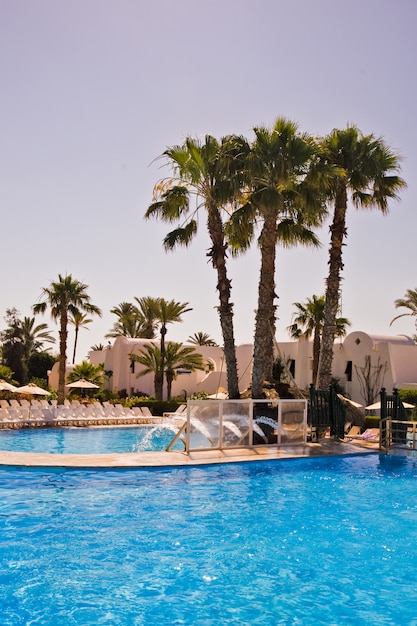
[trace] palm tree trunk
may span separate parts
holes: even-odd
[[[172,373],[168,373],[167,371],[166,375],[167,391],[167,399],[168,401],[171,400],[172,388],[173,378],[174,378]]]
[[[77,346],[78,334],[78,327],[75,327],[75,333],[74,346],[73,353],[72,364],[76,363],[75,362],[76,350]]]
[[[316,384],[317,389],[327,390],[330,385],[332,374],[333,350],[334,340],[337,333],[336,319],[339,307],[339,296],[341,277],[341,272],[343,268],[342,255],[342,250],[343,242],[346,232],[347,189],[344,183],[340,183],[336,193],[334,215],[332,224],[330,228],[331,234],[331,240],[329,264],[329,272],[326,284],[326,294],[323,329],[318,374]]]
[[[58,389],[58,394],[57,398],[58,404],[63,404],[65,397],[65,390],[66,368],[66,359],[67,337],[68,334],[67,329],[67,313],[66,309],[62,311],[60,318],[59,343],[60,345],[59,366]]]
[[[273,356],[273,342],[275,334],[275,315],[276,307],[274,306],[275,290],[276,231],[276,216],[275,211],[270,211],[265,215],[264,222],[260,238],[261,260],[261,268],[258,289],[258,306],[256,317],[252,379],[252,398],[262,398],[262,392],[264,381],[272,378]]]
[[[217,208],[213,206],[208,208],[208,230],[213,245],[208,254],[212,261],[213,266],[217,272],[217,287],[219,294],[219,299],[220,303],[218,308],[224,345],[224,352],[226,364],[227,376],[228,394],[230,399],[239,399],[240,395],[238,383],[236,352],[233,324],[233,305],[230,301],[231,283],[227,276],[226,263],[226,245],[224,241],[223,226],[220,214]]]
[[[160,371],[156,371],[155,373],[154,380],[155,396],[158,401],[162,400],[163,394],[163,376],[161,381]]]
[[[312,379],[314,385],[316,382],[318,371],[320,354],[321,342],[321,332],[320,323],[314,328],[313,345],[313,358]]]
[[[155,394],[158,401],[163,401],[163,389],[165,366],[165,354],[166,350],[165,345],[165,338],[167,331],[165,324],[162,324],[160,333],[161,337],[160,342],[160,354],[161,356],[160,371],[157,371],[155,375]]]

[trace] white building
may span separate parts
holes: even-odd
[[[334,344],[333,376],[338,379],[350,398],[362,404],[368,402],[366,387],[373,386],[376,395],[383,386],[390,392],[395,388],[410,388],[417,387],[417,346],[411,338],[406,336],[375,336],[359,331],[354,331]],[[129,358],[130,353],[137,354],[143,346],[150,342],[145,339],[130,339],[123,337],[117,337],[113,344],[103,350],[90,353],[90,360],[96,364],[103,364],[106,377],[105,385],[114,391],[124,391],[129,395],[136,395],[140,392],[149,395],[154,395],[154,375],[149,373],[138,378],[142,366]],[[222,347],[193,346],[210,365],[206,371],[179,371],[172,387],[172,395],[186,397],[201,390],[213,395],[220,388],[227,389],[226,369]],[[288,363],[296,384],[300,389],[307,390],[312,381],[312,342],[304,340],[277,343],[277,353],[283,361]],[[241,392],[250,386],[252,367],[253,346],[249,344],[236,346],[239,382]],[[57,389],[58,377],[58,364],[54,365],[48,384]]]
[[[332,370],[333,376],[338,379],[345,390],[347,396],[359,403],[363,404],[368,402],[367,388],[371,387],[377,395],[383,386],[390,394],[394,388],[410,388],[417,387],[417,347],[412,338],[405,336],[378,336],[359,331],[353,331],[342,340],[337,340],[334,345],[334,356]],[[308,388],[312,381],[312,342],[301,340],[296,342],[280,343],[278,348],[284,360],[291,359],[296,384],[303,389]]]

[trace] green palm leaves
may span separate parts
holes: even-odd
[[[69,275],[63,276],[59,273],[57,281],[53,281],[49,287],[43,288],[40,301],[33,306],[34,313],[44,313],[48,308],[50,309],[51,317],[59,322],[59,337],[60,349],[59,366],[58,389],[58,403],[63,404],[65,395],[66,357],[69,315],[73,317],[82,312],[101,316],[101,311],[98,307],[91,303],[91,299],[87,292],[88,286]]]
[[[143,376],[149,373],[154,373],[155,389],[157,389],[160,379],[165,376],[167,384],[167,400],[171,399],[172,382],[177,376],[177,370],[182,369],[193,371],[196,370],[204,370],[206,367],[201,354],[197,353],[193,347],[184,347],[181,343],[171,342],[167,342],[165,352],[163,356],[161,350],[155,343],[146,344],[140,351],[139,354],[129,354],[131,360],[139,363],[144,367],[137,376]]]
[[[196,234],[198,227],[197,213],[204,211],[211,246],[207,253],[217,274],[217,287],[219,298],[218,308],[223,338],[228,381],[229,398],[239,398],[239,393],[233,323],[233,306],[230,300],[231,286],[226,267],[227,248],[221,212],[227,211],[239,192],[242,182],[242,172],[239,155],[245,150],[245,141],[238,137],[226,137],[219,141],[207,134],[203,141],[188,137],[182,145],[167,149],[162,156],[172,171],[172,177],[160,182],[155,188],[156,199],[148,208],[145,217],[156,217],[167,223],[179,222],[178,227],[169,232],[163,242],[166,250],[174,249],[178,245],[188,246]]]
[[[320,178],[329,200],[333,205],[333,219],[330,229],[331,237],[329,259],[329,268],[326,284],[326,292],[325,315],[318,375],[316,385],[319,389],[327,389],[330,384],[333,358],[333,345],[337,330],[336,319],[339,303],[341,272],[343,268],[342,250],[347,233],[346,219],[349,197],[357,208],[376,208],[386,215],[388,208],[388,200],[397,199],[397,193],[406,186],[404,180],[399,177],[400,159],[385,143],[382,138],[376,138],[372,135],[363,135],[356,126],[349,126],[343,130],[334,130],[321,141],[315,174]]]
[[[227,251],[237,255],[246,251],[257,237],[261,260],[255,328],[252,380],[252,397],[262,397],[263,382],[272,374],[276,317],[275,263],[277,246],[320,245],[315,229],[321,225],[326,217],[328,204],[334,205],[324,311],[324,321],[318,381],[324,389],[330,383],[333,344],[337,331],[336,317],[338,309],[342,262],[342,248],[346,232],[346,212],[349,200],[358,208],[376,208],[386,214],[389,203],[405,185],[399,174],[399,157],[379,138],[364,134],[355,126],[333,131],[325,138],[316,138],[300,131],[296,123],[280,116],[271,127],[255,127],[252,144],[241,136],[227,136],[219,141],[208,134],[201,142],[188,136],[183,144],[167,149],[162,156],[171,168],[173,177],[161,181],[155,188],[155,199],[146,212],[146,217],[155,217],[177,226],[164,238],[164,246],[167,251],[178,245],[188,246],[197,232],[197,212],[203,208],[212,245],[208,253],[218,277],[219,313],[223,337],[230,399],[239,397],[233,330],[233,307],[231,301],[231,287],[226,268]]]

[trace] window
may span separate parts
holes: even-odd
[[[347,381],[352,381],[352,361],[347,361],[347,364],[344,372],[346,376]]]

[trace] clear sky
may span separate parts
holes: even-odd
[[[352,321],[351,329],[380,334],[414,334],[412,317],[388,325],[398,312],[393,301],[417,286],[415,254],[417,189],[416,61],[417,41],[415,34],[417,3],[413,0],[154,0],[0,0],[0,56],[1,96],[0,135],[1,277],[0,328],[7,308],[17,307],[22,316],[32,315],[31,308],[45,288],[62,273],[87,283],[93,303],[103,309],[103,317],[80,332],[78,360],[85,357],[91,345],[102,342],[116,320],[109,309],[136,296],[158,296],[191,304],[182,324],[170,325],[166,339],[184,341],[197,331],[206,332],[222,343],[217,311],[216,274],[204,255],[209,245],[204,222],[192,247],[166,254],[161,245],[169,226],[142,218],[152,198],[153,184],[170,172],[156,159],[167,147],[181,142],[187,136],[242,134],[251,139],[253,126],[271,125],[279,115],[297,121],[301,130],[320,135],[354,122],[364,132],[381,136],[403,157],[402,174],[409,186],[387,216],[349,209],[347,246],[344,250],[343,314]],[[278,250],[276,282],[279,299],[277,339],[288,340],[287,326],[292,322],[293,303],[324,292],[329,241],[327,222],[321,233],[322,250]],[[246,257],[230,262],[236,343],[252,343],[259,271],[259,253],[255,247]],[[43,318],[56,333],[56,326],[47,313]],[[73,330],[67,352],[72,356]]]

